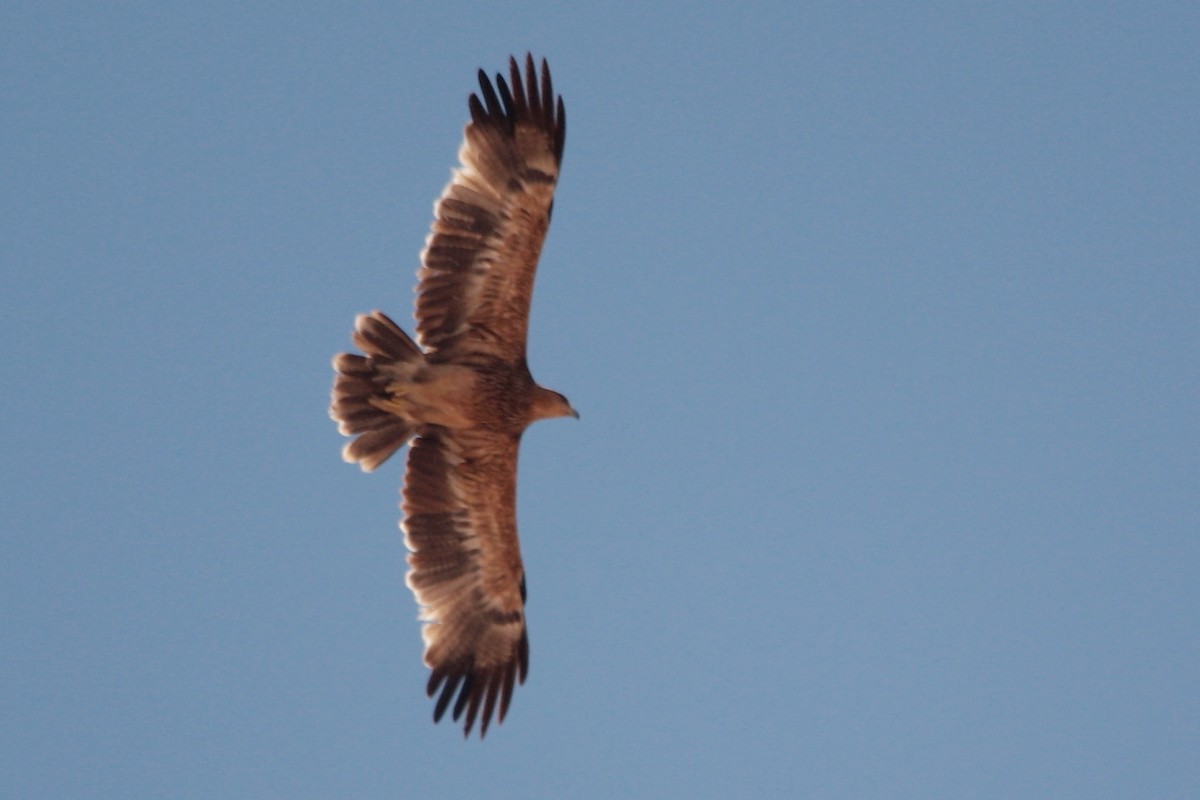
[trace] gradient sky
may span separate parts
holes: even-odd
[[[0,367],[0,480],[0,796],[15,798],[666,798],[1196,798],[1200,791],[1200,10],[1194,3],[930,3],[899,10],[858,2],[684,5],[410,4],[8,4],[0,12]],[[493,72],[527,49],[548,58],[570,119],[560,192],[534,299],[529,360],[539,381],[568,395],[583,419],[540,422],[523,440],[519,518],[529,585],[531,670],[505,721],[481,742],[432,721],[398,523],[399,462],[367,476],[340,460],[341,440],[327,414],[331,355],[347,347],[354,314],[379,307],[408,325],[417,256],[457,150],[477,67]]]

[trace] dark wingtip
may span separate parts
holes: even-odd
[[[507,123],[511,128],[521,118],[532,120],[540,124],[552,137],[555,160],[561,163],[565,142],[565,109],[561,95],[555,95],[547,59],[541,58],[540,71],[531,52],[526,52],[524,60],[524,69],[516,56],[509,56],[509,78],[498,72],[493,82],[482,68],[477,72],[480,93],[470,95],[469,106],[473,123],[481,125]]]
[[[508,116],[498,97],[494,88],[486,73],[481,68],[478,72],[478,79],[485,107],[489,117],[498,118],[503,118]]]
[[[432,697],[444,681],[446,682],[436,703],[433,715],[434,723],[440,722],[448,707],[462,678],[462,675],[449,675],[441,670],[436,670],[431,674],[427,689],[427,696]]]
[[[557,125],[555,135],[555,157],[557,162],[561,163],[565,147],[566,119],[565,112],[565,108],[561,95],[557,100]]]
[[[427,696],[436,698],[433,718],[435,723],[440,722],[449,710],[452,721],[462,722],[464,737],[468,739],[478,721],[480,739],[484,738],[494,720],[497,725],[503,722],[507,716],[515,685],[524,683],[528,669],[529,648],[527,634],[523,633],[519,641],[515,643],[511,660],[478,669],[471,658],[465,659],[453,665],[443,665],[432,669],[426,688]]]
[[[468,102],[472,120],[476,124],[481,124],[485,123],[487,119],[487,115],[477,95],[473,93],[470,96]]]

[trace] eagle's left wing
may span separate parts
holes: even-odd
[[[433,670],[426,690],[431,697],[440,692],[433,715],[437,722],[454,700],[452,716],[456,722],[465,711],[465,732],[468,736],[479,714],[481,737],[498,707],[497,721],[503,721],[516,682],[524,682],[528,667],[528,644],[524,612],[525,585],[516,527],[515,496],[518,438],[484,431],[453,431],[437,426],[427,426],[411,445],[403,493],[403,528],[410,553],[407,581],[421,607],[426,664]]]

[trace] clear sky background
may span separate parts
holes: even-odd
[[[0,533],[0,796],[8,798],[621,798],[1196,798],[1200,793],[1200,10],[1194,3],[818,4],[471,3],[313,5],[246,3],[15,4],[0,11],[0,368]],[[467,742],[457,725],[434,726],[398,523],[399,460],[368,477],[340,460],[341,440],[327,414],[331,355],[347,347],[354,314],[380,307],[408,325],[417,256],[458,147],[476,74],[528,49],[549,59],[570,120],[556,213],[534,296],[530,358],[536,378],[570,397],[583,419],[541,422],[524,437],[519,498],[530,602],[531,672],[503,725]]]

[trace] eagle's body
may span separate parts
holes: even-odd
[[[467,735],[478,715],[484,735],[494,710],[504,719],[515,682],[524,680],[528,666],[528,641],[524,621],[525,582],[516,528],[516,466],[520,437],[527,426],[539,419],[577,415],[563,396],[535,384],[525,360],[529,308],[537,262],[548,226],[565,134],[565,116],[561,97],[555,102],[547,66],[543,60],[540,78],[529,55],[523,77],[515,60],[510,60],[511,87],[497,74],[495,89],[480,70],[482,101],[471,95],[471,116],[459,154],[461,164],[435,207],[435,220],[422,257],[416,301],[416,343],[380,311],[357,317],[353,340],[365,355],[341,354],[334,358],[336,375],[330,412],[343,434],[358,437],[344,447],[344,458],[372,471],[406,443],[411,443],[403,491],[403,527],[410,552],[408,582],[421,606],[430,697],[440,692],[434,714],[437,721],[454,700],[453,719],[465,714]]]

